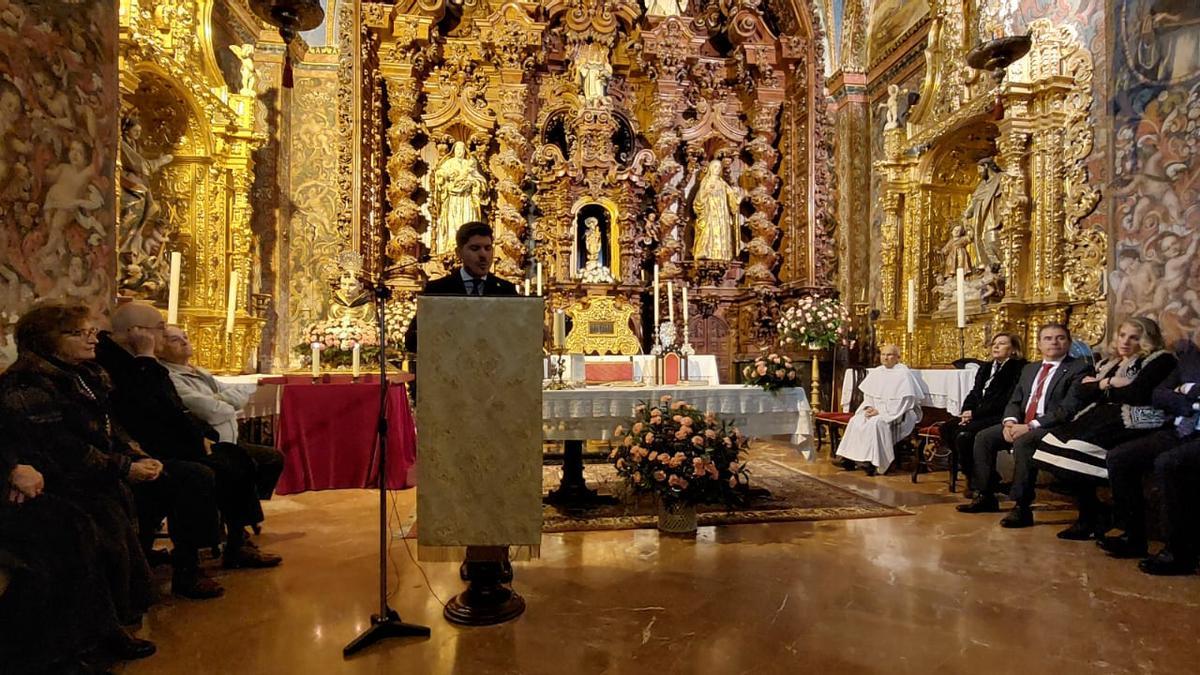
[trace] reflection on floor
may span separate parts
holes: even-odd
[[[1068,506],[1053,502],[1036,511],[1039,527],[1009,532],[998,527],[999,514],[968,516],[953,511],[960,497],[947,494],[946,473],[925,474],[915,486],[904,472],[876,478],[834,469],[825,457],[809,465],[781,444],[764,444],[754,450],[916,514],[865,520],[704,527],[693,541],[660,536],[651,530],[545,534],[541,559],[516,565],[516,586],[529,603],[526,615],[504,626],[468,629],[450,626],[441,617],[441,603],[461,588],[455,564],[424,564],[435,597],[399,539],[392,549],[393,606],[405,620],[432,626],[430,640],[386,642],[345,663],[340,650],[377,612],[376,496],[366,491],[313,493],[271,500],[261,545],[287,558],[278,570],[220,573],[227,595],[207,603],[169,599],[154,609],[139,634],[158,642],[159,654],[119,672],[244,674],[309,673],[686,673],[998,673],[1195,672],[1200,655],[1200,577],[1162,579],[1143,576],[1130,561],[1111,560],[1089,543],[1059,541],[1053,534],[1074,518]],[[398,493],[394,505],[402,523],[411,522],[415,493]]]

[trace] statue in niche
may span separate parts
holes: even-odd
[[[688,4],[688,0],[647,0],[646,5],[646,16],[668,17],[675,16],[680,16],[686,11]]]
[[[581,273],[582,280],[586,283],[612,283],[614,279],[610,269],[603,259],[603,237],[598,218],[594,216],[586,216],[583,225],[585,264]]]
[[[693,249],[693,259],[730,260],[734,257],[734,243],[740,199],[738,191],[725,181],[722,175],[722,164],[720,160],[711,160],[703,171],[693,208],[696,216]]]
[[[243,95],[256,95],[256,90],[257,76],[255,70],[255,66],[252,58],[255,51],[254,45],[249,43],[241,45],[230,45],[229,48],[240,61],[240,73],[241,85],[239,93]]]
[[[455,234],[460,226],[467,222],[482,220],[482,206],[486,200],[487,182],[474,158],[468,158],[465,144],[458,140],[453,147],[452,154],[441,162],[434,172],[432,196],[434,202],[431,209],[435,215],[434,231],[430,241],[432,252],[438,254],[452,252],[455,247]]]
[[[943,278],[955,277],[957,269],[961,268],[969,275],[974,269],[972,263],[973,257],[971,251],[973,239],[970,233],[959,223],[954,226],[949,241],[940,249],[944,256]]]
[[[328,314],[330,319],[341,320],[345,317],[349,318],[351,323],[360,322],[368,325],[372,324],[373,314],[372,297],[370,292],[364,288],[358,278],[362,267],[362,259],[359,254],[352,252],[344,252],[338,257],[339,275],[332,294]]]
[[[578,48],[575,64],[576,78],[581,93],[586,104],[607,101],[606,87],[613,74],[613,69],[608,60],[607,48],[598,43],[587,43]]]
[[[152,294],[165,287],[168,260],[162,255],[167,236],[165,225],[159,216],[160,208],[150,186],[153,175],[174,159],[170,153],[151,159],[144,155],[140,147],[142,128],[137,116],[128,116],[122,121],[120,146],[122,161],[119,234],[118,245],[121,266],[120,285],[124,288],[145,294]]]
[[[969,231],[975,243],[975,261],[978,268],[988,269],[1001,262],[997,238],[1001,223],[998,210],[1002,172],[990,157],[979,162],[978,167],[980,181],[971,196],[962,218],[963,223]]]

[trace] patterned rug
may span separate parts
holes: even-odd
[[[852,519],[910,515],[909,511],[886,505],[801,472],[782,463],[768,459],[750,461],[751,488],[765,488],[769,493],[753,497],[751,503],[728,512],[723,505],[698,506],[698,522],[700,526],[768,522]],[[657,509],[652,497],[628,495],[613,466],[606,464],[585,464],[585,478],[589,486],[603,494],[613,494],[621,501],[618,505],[598,507],[578,516],[565,513],[552,506],[543,506],[543,532],[550,533],[576,531],[652,528],[657,527]],[[543,494],[558,485],[561,470],[560,466],[543,466]]]

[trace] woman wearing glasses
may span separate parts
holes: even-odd
[[[137,622],[152,600],[148,569],[136,534],[136,518],[128,484],[156,480],[162,464],[146,456],[113,424],[109,413],[107,377],[92,360],[97,339],[88,307],[77,303],[47,302],[30,309],[15,325],[18,359],[0,378],[0,547],[0,566],[7,567],[13,581],[0,603],[0,662],[25,661],[31,672],[87,672],[90,663],[148,657],[155,652],[154,644],[128,636],[119,626]]]

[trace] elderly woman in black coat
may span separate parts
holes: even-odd
[[[0,377],[0,418],[3,422],[5,489],[0,490],[0,556],[14,568],[9,591],[27,615],[13,617],[0,602],[4,623],[16,620],[27,639],[22,650],[28,657],[40,645],[57,653],[129,659],[152,655],[154,644],[128,636],[119,626],[137,621],[153,599],[147,566],[137,538],[136,517],[128,484],[156,480],[162,464],[146,456],[111,423],[107,398],[108,384],[102,370],[91,362],[97,337],[86,305],[52,302],[36,306],[19,319],[15,330],[19,359]],[[50,595],[41,602],[36,599],[40,588]]]

